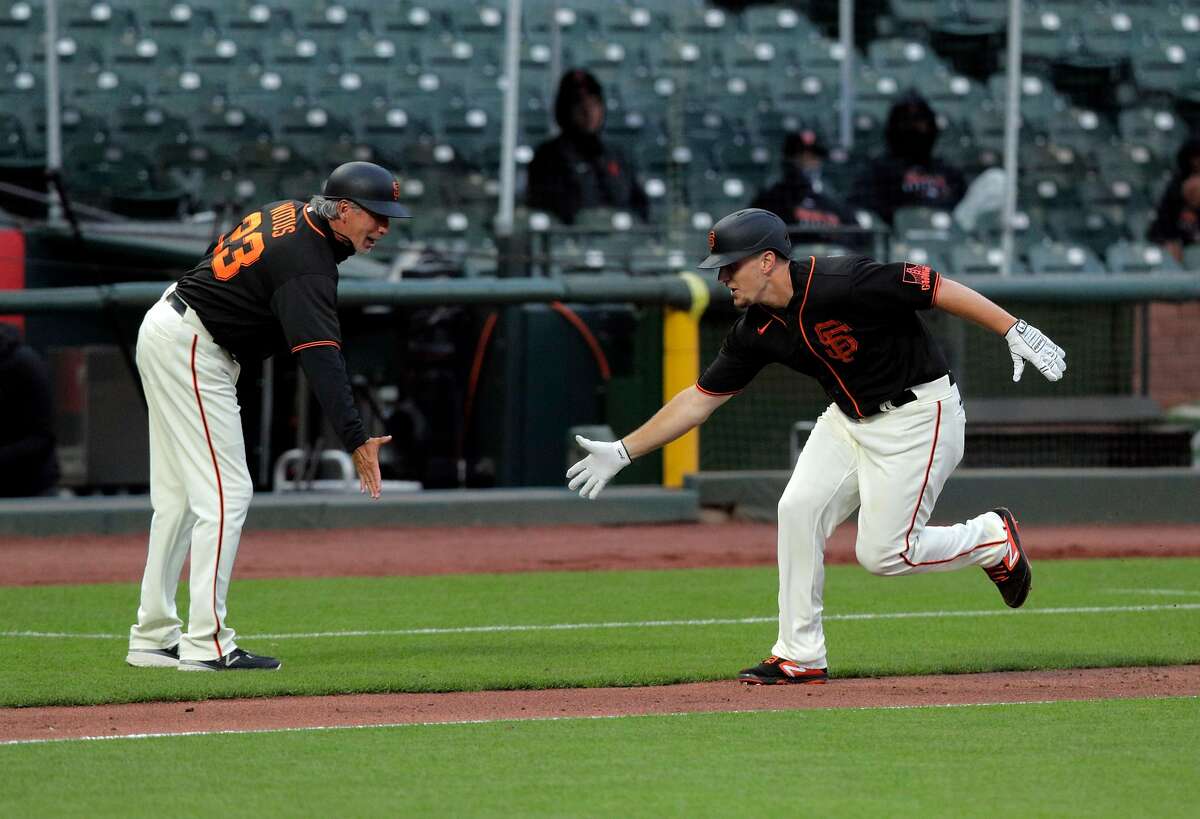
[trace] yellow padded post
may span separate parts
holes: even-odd
[[[682,310],[669,307],[665,308],[663,326],[663,403],[667,402],[682,390],[695,384],[699,374],[699,357],[700,351],[699,320],[709,304],[709,291],[706,282],[696,273],[687,271],[678,273],[687,284],[692,296],[690,309]],[[699,430],[693,430],[663,448],[663,485],[667,487],[682,487],[684,474],[699,470]]]

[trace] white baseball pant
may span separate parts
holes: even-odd
[[[135,356],[149,408],[150,475],[153,515],[137,620],[130,632],[130,649],[162,649],[179,643],[180,660],[214,660],[233,651],[235,634],[226,621],[226,598],[244,521],[252,495],[236,391],[240,365],[215,342],[190,307],[182,316],[163,299],[148,311],[140,327]],[[181,571],[190,546],[191,559],[189,585],[190,607],[186,635],[176,611],[175,597]]]
[[[825,543],[836,527],[859,507],[856,558],[871,573],[888,576],[957,569],[966,566],[991,566],[999,562],[1007,550],[1007,536],[999,516],[989,511],[963,523],[944,527],[925,526],[941,490],[963,455],[965,415],[957,387],[946,377],[912,388],[918,400],[863,420],[852,420],[833,404],[820,416],[802,451],[778,507],[779,631],[773,654],[809,667],[828,667],[822,623]]]

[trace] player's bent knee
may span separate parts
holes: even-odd
[[[861,566],[869,572],[876,575],[884,576],[898,573],[898,568],[904,565],[898,548],[890,544],[871,543],[867,544],[860,541],[856,545],[856,557]]]

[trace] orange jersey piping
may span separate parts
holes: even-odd
[[[316,233],[322,237],[326,235],[313,223],[308,214],[308,210],[306,206],[302,206],[302,210],[305,220],[308,224]]]
[[[803,311],[806,305],[808,293],[815,268],[815,256],[810,256],[810,269],[806,283],[804,295],[798,314],[798,322],[802,337],[811,353],[827,367],[851,402],[860,419],[866,417],[859,407],[855,399],[834,369],[823,357],[817,354],[808,339],[803,324]]]
[[[331,340],[323,340],[300,344],[292,348],[290,352],[295,353],[304,349],[322,346],[331,346],[340,350],[340,345],[338,342]]]

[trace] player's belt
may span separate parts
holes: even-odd
[[[188,306],[177,294],[173,289],[171,292],[166,295],[165,299],[170,306],[182,317],[184,316],[187,310]]]
[[[956,383],[951,372],[946,375],[933,381],[926,385],[917,385],[916,387],[907,389],[880,404],[878,412],[883,413],[889,412],[907,404],[917,400],[919,396],[915,391],[921,389],[922,387],[935,385],[944,378],[948,380],[948,386],[952,386]]]

